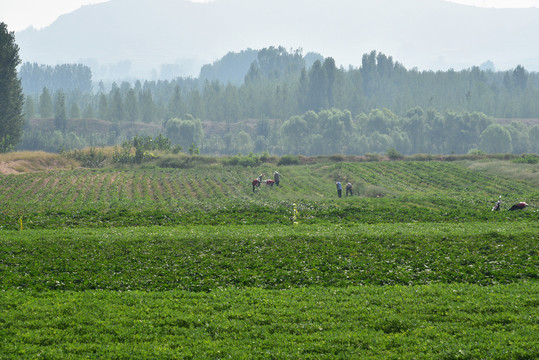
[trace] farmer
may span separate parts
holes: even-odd
[[[337,181],[336,184],[338,195],[339,198],[343,197],[342,196],[342,185],[340,181]]]
[[[519,202],[520,203],[513,205],[511,208],[507,209],[511,211],[524,209],[529,206],[528,205],[526,202]]]
[[[279,186],[280,179],[281,175],[279,172],[275,171],[274,174],[274,181],[277,186]]]
[[[494,207],[493,207],[491,211],[499,211],[501,207],[501,194],[500,196]]]
[[[260,186],[260,177],[255,179],[252,182],[253,193],[254,191],[255,193],[255,188]]]
[[[352,192],[352,186],[351,182],[348,182],[346,185],[346,195],[347,197],[349,193],[351,197],[353,195]]]

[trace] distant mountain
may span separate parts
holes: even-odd
[[[539,9],[491,9],[471,7],[438,0],[219,0],[207,3],[194,3],[187,0],[112,0],[105,3],[85,6],[59,18],[52,25],[40,30],[28,29],[15,34],[23,62],[35,62],[46,64],[81,62],[92,67],[95,77],[100,78],[147,77],[165,77],[193,75],[198,76],[201,66],[212,62],[228,53],[281,45],[288,49],[302,48],[306,52],[314,52],[333,57],[338,65],[360,67],[363,54],[376,50],[391,56],[408,68],[443,70],[450,68],[460,69],[482,64],[490,60],[500,71],[521,65],[531,71],[539,71],[539,47],[535,46],[539,32]]]

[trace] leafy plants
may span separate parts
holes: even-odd
[[[475,171],[469,163],[424,161],[370,162],[324,161],[308,165],[280,166],[281,186],[263,186],[253,194],[250,181],[260,173],[271,174],[277,165],[261,161],[256,168],[222,164],[209,157],[185,157],[199,161],[180,168],[138,167],[114,169],[82,169],[0,176],[0,337],[0,358],[251,358],[418,358],[534,358],[538,355],[536,334],[539,251],[538,192],[534,182],[487,171]],[[505,203],[524,198],[531,206],[523,212],[489,211],[501,193]],[[354,183],[354,196],[336,198],[333,176],[337,175]],[[533,164],[508,163],[511,170],[527,171]],[[384,197],[372,197],[370,189],[385,190]]]

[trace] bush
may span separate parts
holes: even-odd
[[[409,160],[414,161],[431,161],[436,160],[436,157],[434,155],[430,154],[415,154],[411,156],[410,155]]]
[[[395,148],[391,148],[387,150],[386,155],[390,158],[388,159],[394,160],[398,160],[403,158],[403,155],[398,152]]]
[[[184,155],[165,155],[167,156],[160,157],[155,164],[161,168],[168,168],[183,169],[192,168],[198,165],[211,164],[218,163],[217,158],[209,156],[200,156],[196,155],[192,156]]]
[[[539,156],[532,154],[523,154],[523,155],[519,157],[512,160],[511,161],[511,162],[516,163],[535,164],[539,163]]]
[[[65,153],[65,157],[79,161],[83,167],[90,168],[102,168],[106,159],[105,154],[101,151],[99,151],[92,147],[88,150],[75,150]]]
[[[364,155],[366,156],[367,161],[379,161],[380,159],[380,155],[376,153],[368,153]]]
[[[277,165],[298,165],[300,164],[300,160],[298,156],[292,155],[285,155],[281,157],[278,162]]]
[[[231,157],[223,160],[223,164],[232,166],[234,165],[238,165],[246,167],[253,167],[257,166],[261,164],[261,160],[259,156],[252,153],[251,153],[247,156],[243,156],[240,154]]]
[[[341,162],[345,161],[345,157],[343,155],[339,154],[334,154],[330,156],[329,159],[334,162]]]
[[[264,163],[276,163],[278,162],[278,158],[279,157],[270,155],[267,151],[264,151],[260,157],[260,161]]]

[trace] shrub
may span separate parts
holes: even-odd
[[[266,163],[277,163],[279,157],[270,155],[267,151],[264,151],[260,157],[260,161]]]
[[[512,160],[511,161],[511,162],[516,163],[535,164],[539,163],[539,156],[532,154],[523,154],[523,155],[519,157]]]
[[[223,160],[223,164],[232,166],[234,165],[238,165],[246,167],[252,167],[257,166],[261,164],[261,160],[259,156],[252,153],[251,153],[247,156],[243,156],[240,154],[231,157]]]
[[[336,162],[340,162],[345,161],[345,157],[343,155],[339,154],[334,154],[329,157],[330,160]]]
[[[431,154],[415,154],[410,157],[410,160],[415,161],[431,161],[435,160],[435,156]]]
[[[300,160],[298,156],[292,155],[285,155],[281,157],[278,162],[277,165],[298,165],[300,164]]]
[[[388,159],[394,160],[398,160],[403,158],[403,155],[398,152],[395,148],[391,148],[387,150],[386,155],[390,158]]]
[[[101,151],[99,151],[92,147],[88,150],[75,150],[65,153],[65,157],[79,161],[83,167],[90,168],[102,168],[106,159],[105,154]]]
[[[366,156],[367,161],[379,161],[380,159],[380,155],[376,153],[368,153],[364,155]]]

